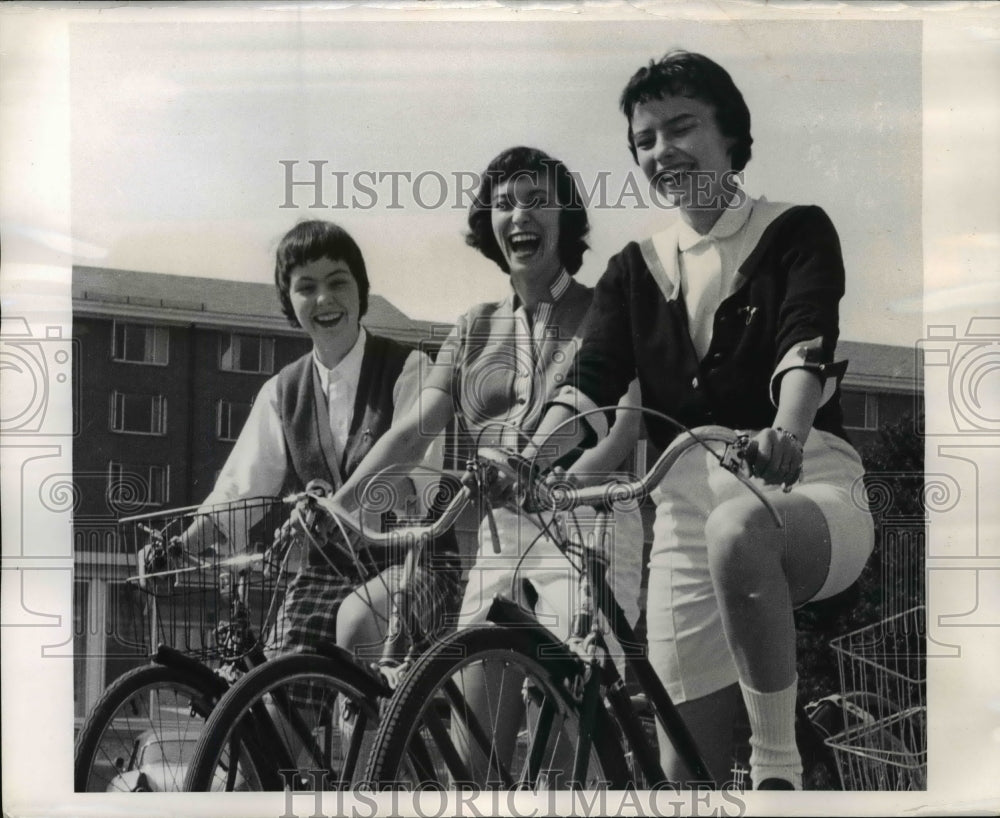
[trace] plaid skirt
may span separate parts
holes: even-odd
[[[273,635],[269,642],[268,656],[290,652],[312,650],[321,642],[335,643],[337,615],[342,603],[356,588],[357,582],[339,572],[315,566],[307,566],[291,580],[276,618]],[[418,565],[406,590],[410,596],[412,613],[423,637],[420,641],[425,643],[453,627],[461,592],[458,568],[449,564],[441,566]],[[391,595],[402,590],[403,565],[394,564],[385,568],[366,584],[383,583]],[[383,628],[388,623],[385,611],[372,609]],[[365,600],[364,586],[359,586],[359,596]]]

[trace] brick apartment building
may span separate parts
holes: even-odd
[[[125,572],[120,558],[114,559],[117,518],[125,515],[197,504],[208,494],[242,426],[254,397],[267,378],[310,349],[308,338],[284,319],[272,285],[77,266],[73,277],[73,336],[79,361],[73,459],[78,498],[74,514],[75,713],[79,720],[109,682],[142,659],[119,641],[121,623],[128,622],[127,596],[117,592]],[[922,382],[916,374],[913,349],[843,341],[838,353],[852,362],[843,386],[846,421],[856,445],[876,438],[878,426],[920,407]],[[384,298],[373,294],[363,323],[372,331],[434,352],[448,329],[409,319]],[[459,526],[464,552],[474,553],[476,520],[470,515]],[[446,465],[457,466],[458,443],[450,433],[446,446]],[[641,443],[634,459],[640,465],[648,460]]]

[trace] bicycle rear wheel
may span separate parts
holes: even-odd
[[[581,677],[582,665],[572,659],[546,657],[545,647],[562,648],[560,644],[540,639],[536,632],[495,626],[486,626],[462,631],[437,644],[421,658],[397,690],[385,714],[371,752],[365,779],[372,787],[414,787],[433,783],[447,789],[468,785],[482,789],[552,789],[622,787],[628,783],[628,772],[616,726],[599,701],[591,723],[581,724],[579,700],[570,690]],[[577,782],[571,771],[579,738],[592,742],[584,773]]]
[[[251,671],[231,688],[212,713],[192,759],[184,784],[185,791],[209,791],[215,782],[225,781],[225,789],[248,790],[317,789],[340,788],[350,785],[377,718],[378,699],[364,693],[344,675],[343,663],[326,656],[301,652],[278,657]]]
[[[176,791],[181,789],[187,759],[193,751],[215,701],[226,688],[222,678],[210,682],[202,676],[187,669],[152,663],[130,671],[115,681],[103,694],[88,716],[76,740],[74,757],[74,789],[78,792],[111,792]]]

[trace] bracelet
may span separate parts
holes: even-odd
[[[786,430],[781,427],[774,427],[776,432],[783,437],[789,438],[794,441],[798,448],[800,455],[803,451],[803,445],[797,436],[793,432]]]
[[[802,467],[801,463],[804,458],[804,452],[802,443],[794,433],[779,427],[774,427],[776,432],[783,437],[793,440],[796,445],[800,459],[799,473],[792,482],[782,484],[782,492],[789,493],[792,489],[792,484],[799,481],[802,477]]]

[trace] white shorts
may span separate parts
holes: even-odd
[[[502,552],[496,555],[488,521],[484,516],[479,529],[479,548],[475,564],[470,571],[459,617],[459,628],[484,623],[493,597],[498,594],[510,597],[512,581],[517,570],[517,583],[514,598],[523,601],[519,581],[528,579],[537,595],[533,610],[537,619],[561,638],[568,636],[577,601],[579,573],[549,538],[539,536],[540,530],[534,521],[505,509],[496,509],[494,513]],[[638,619],[638,593],[640,588],[643,541],[642,519],[637,508],[616,510],[611,531],[608,577],[616,597],[633,627]],[[590,509],[576,512],[576,524],[570,524],[569,531],[574,538],[591,533],[595,514]]]
[[[700,698],[737,681],[737,671],[723,631],[719,607],[710,576],[704,530],[709,515],[720,503],[746,494],[748,490],[701,447],[694,447],[684,454],[653,494],[656,508],[650,564],[647,618],[650,659],[675,703]],[[824,514],[831,540],[831,560],[827,578],[813,600],[829,597],[847,588],[859,577],[874,545],[873,523],[865,499],[862,481],[864,471],[860,458],[850,444],[832,434],[813,429],[804,448],[803,478],[792,490],[813,500]],[[767,487],[757,481],[765,491],[781,491],[779,486]]]

